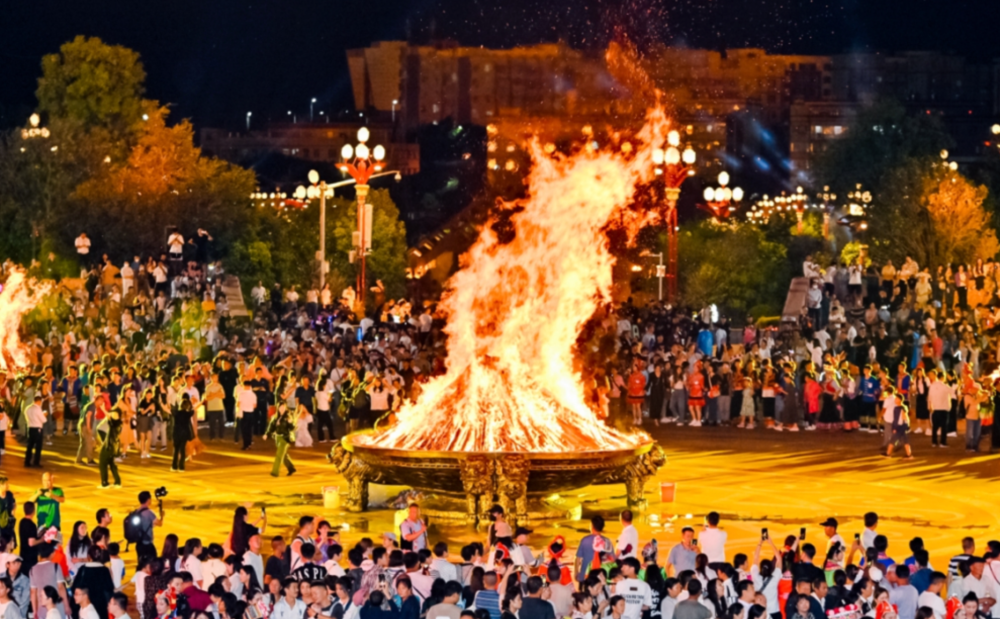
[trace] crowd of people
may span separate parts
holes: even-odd
[[[509,523],[502,507],[493,505],[485,538],[457,548],[446,539],[432,540],[418,504],[410,504],[396,530],[347,542],[341,529],[311,516],[300,517],[292,538],[267,534],[267,514],[237,507],[230,532],[224,539],[180,538],[173,532],[156,539],[169,518],[147,490],[139,493],[136,509],[124,515],[98,509],[94,522],[76,521],[69,527],[61,519],[61,504],[67,498],[50,473],[44,473],[41,488],[21,506],[22,518],[16,519],[17,500],[0,477],[3,506],[0,531],[0,615],[6,619],[120,619],[132,610],[139,619],[858,619],[985,619],[996,616],[1000,584],[1000,542],[989,541],[980,555],[973,537],[961,539],[961,552],[934,567],[921,537],[909,540],[904,560],[880,531],[876,512],[864,514],[864,529],[845,542],[833,517],[820,523],[822,541],[806,542],[806,530],[773,538],[765,528],[752,554],[727,552],[727,534],[716,511],[706,514],[703,527],[683,526],[669,549],[660,547],[656,539],[641,540],[630,511],[621,511],[615,542],[603,517],[590,518],[590,533],[570,542],[563,536],[538,541],[529,528]],[[135,544],[135,567],[126,569],[125,556],[131,554],[110,530],[120,519],[128,545]]]
[[[729,425],[750,429],[760,426],[777,431],[836,430],[884,433],[882,447],[887,456],[897,447],[908,457],[912,456],[911,435],[926,434],[931,447],[946,447],[964,423],[964,448],[979,452],[985,434],[990,452],[1000,449],[1000,426],[993,423],[998,394],[996,312],[1000,306],[997,283],[1000,268],[994,263],[938,269],[935,277],[910,259],[898,270],[888,262],[881,270],[832,264],[825,270],[807,258],[802,269],[810,284],[800,316],[759,330],[752,319],[738,332],[709,308],[693,317],[660,304],[639,308],[626,304],[618,314],[616,357],[605,374],[598,377],[598,397],[607,404],[609,415],[627,425],[686,423],[692,426]]]

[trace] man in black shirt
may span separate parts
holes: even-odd
[[[310,386],[310,379],[308,375],[303,375],[300,380],[300,386],[295,389],[295,396],[298,407],[304,408],[310,415],[314,414],[316,409],[315,402],[315,389]],[[300,412],[297,409],[296,413]]]
[[[272,580],[276,580],[281,581],[289,575],[290,569],[290,557],[288,553],[285,540],[281,536],[277,536],[272,539],[271,545],[273,554],[268,559],[265,566],[264,584],[265,586]]]
[[[313,560],[316,550],[314,545],[309,543],[303,543],[300,547],[300,554],[304,563],[291,573],[291,578],[298,582],[307,581],[311,582],[323,580],[327,574],[326,570],[321,566],[314,564]]]
[[[23,505],[24,517],[18,522],[18,533],[20,553],[22,560],[22,573],[29,574],[32,567],[36,566],[38,555],[37,545],[38,541],[38,529],[34,520],[35,512],[35,504],[29,501]]]
[[[805,581],[811,583],[818,579],[825,579],[825,574],[823,570],[813,564],[812,562],[816,554],[816,548],[810,543],[802,544],[802,551],[803,559],[793,565],[793,579],[797,581]],[[794,606],[792,606],[793,612],[794,615]]]
[[[263,376],[263,368],[257,367],[255,371],[254,378],[249,383],[257,398],[256,408],[250,420],[241,420],[239,424],[245,424],[249,427],[251,435],[254,434],[261,423],[266,424],[268,416],[268,407],[272,402],[272,395],[270,389],[270,384]],[[240,434],[239,432],[234,432],[234,441],[238,442]]]
[[[227,423],[233,423],[235,416],[235,390],[239,382],[239,374],[233,366],[232,360],[228,357],[224,357],[221,362],[222,368],[218,375],[220,383],[224,389],[225,393],[223,402]]]
[[[555,619],[555,614],[553,606],[547,601],[541,598],[542,591],[544,584],[540,576],[531,576],[527,582],[527,596],[523,599],[521,611],[518,614],[519,619]]]

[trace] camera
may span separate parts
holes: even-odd
[[[154,494],[155,498],[159,500],[165,498],[168,494],[167,489],[163,486],[155,489]]]

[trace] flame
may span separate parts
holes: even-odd
[[[26,368],[31,364],[27,347],[20,341],[19,330],[22,316],[36,306],[50,289],[50,283],[42,283],[26,278],[24,271],[19,268],[13,268],[0,293],[0,371],[5,373]]]
[[[491,226],[484,226],[462,269],[451,278],[441,306],[448,316],[447,373],[428,382],[419,400],[400,409],[396,425],[378,433],[354,437],[358,444],[394,449],[479,452],[552,452],[627,449],[648,440],[645,434],[626,435],[606,427],[590,407],[582,377],[573,368],[573,352],[581,327],[610,296],[614,258],[609,252],[603,228],[613,221],[643,221],[625,213],[638,184],[652,180],[653,170],[651,144],[663,144],[667,122],[661,108],[653,108],[637,138],[641,146],[631,158],[621,152],[585,151],[568,158],[550,158],[536,139],[530,148],[534,163],[528,182],[528,198],[516,204],[524,208],[510,217],[516,238],[502,245]]]

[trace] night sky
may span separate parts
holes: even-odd
[[[140,53],[147,73],[147,96],[172,105],[175,119],[188,116],[198,125],[241,127],[247,110],[254,111],[254,119],[279,118],[292,109],[302,118],[308,115],[310,97],[318,97],[317,108],[331,112],[353,106],[344,50],[387,39],[427,40],[430,35],[458,40],[462,44],[501,48],[563,39],[580,48],[603,47],[616,32],[624,32],[642,48],[658,41],[701,48],[762,47],[772,52],[835,53],[846,51],[938,50],[955,52],[977,61],[1000,57],[996,0],[701,0],[680,1],[660,0],[420,0],[408,3],[397,0],[286,0],[282,1],[176,0],[169,2],[122,0],[9,0],[0,7],[0,125],[20,124],[33,105],[41,55],[57,51],[59,45],[80,33],[133,48]]]

